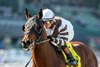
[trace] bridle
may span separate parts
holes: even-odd
[[[38,38],[36,40],[30,44],[29,49],[31,49],[32,50],[35,45],[39,45],[43,43],[47,42],[51,39],[42,40],[43,32],[43,28],[44,30],[42,21],[36,18],[33,20],[36,20],[33,25],[33,26],[30,31],[31,32],[35,33]],[[37,31],[34,29],[34,25],[35,23],[40,24],[38,25],[42,27]],[[27,67],[30,62],[32,58],[32,56],[25,66],[26,67]]]
[[[43,32],[42,33],[43,29],[43,27],[40,32],[41,33],[39,37],[38,35],[38,38],[32,43],[31,43],[29,48],[32,49],[33,47],[33,46],[42,44],[43,43],[47,42],[51,39],[42,40]],[[36,32],[35,34],[37,35]]]
[[[37,31],[33,30],[33,34],[34,32],[38,37],[34,44],[40,44],[45,42],[49,40],[42,40],[43,32],[43,24],[42,20],[37,18],[36,16],[35,18],[35,24],[36,22],[39,27],[39,30]]]
[[[36,42],[31,43],[29,48],[32,50],[33,48],[33,46],[42,44],[43,43],[47,42],[51,39],[43,40],[42,41],[42,37],[43,31],[42,33],[43,28],[42,27],[41,34],[38,38],[38,39],[34,41]],[[32,59],[32,56],[25,66],[26,67],[27,67]]]

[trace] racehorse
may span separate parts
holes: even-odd
[[[27,50],[31,49],[32,51],[32,67],[66,67],[66,64],[64,62],[63,56],[55,51],[54,49],[47,38],[47,35],[41,19],[42,15],[42,11],[41,9],[37,16],[32,17],[28,10],[26,10],[26,18],[28,19],[27,23],[23,26],[24,35],[22,41],[22,47],[26,50]],[[95,55],[91,49],[83,43],[78,41],[75,41],[71,42],[72,45],[77,54],[80,56],[81,60],[81,67],[98,67],[98,64],[97,59]]]

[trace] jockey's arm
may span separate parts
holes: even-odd
[[[65,42],[68,42],[68,32],[63,33],[65,32],[60,32],[58,36],[56,37],[58,38],[54,38],[53,36],[53,42],[57,44],[55,45],[59,45],[63,46],[67,43]]]

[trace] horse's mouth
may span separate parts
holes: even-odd
[[[22,48],[24,49],[22,50],[28,51],[31,49]]]

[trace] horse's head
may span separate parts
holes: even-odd
[[[33,17],[31,15],[27,9],[26,10],[26,14],[25,12],[26,18],[29,20],[26,22],[27,23],[23,25],[22,29],[24,33],[24,35],[22,39],[22,43],[21,41],[22,45],[22,47],[26,50],[27,50],[31,49],[34,44],[38,41],[42,33],[43,27],[41,18],[42,16],[42,10],[39,11],[41,12],[37,13],[39,14]]]

